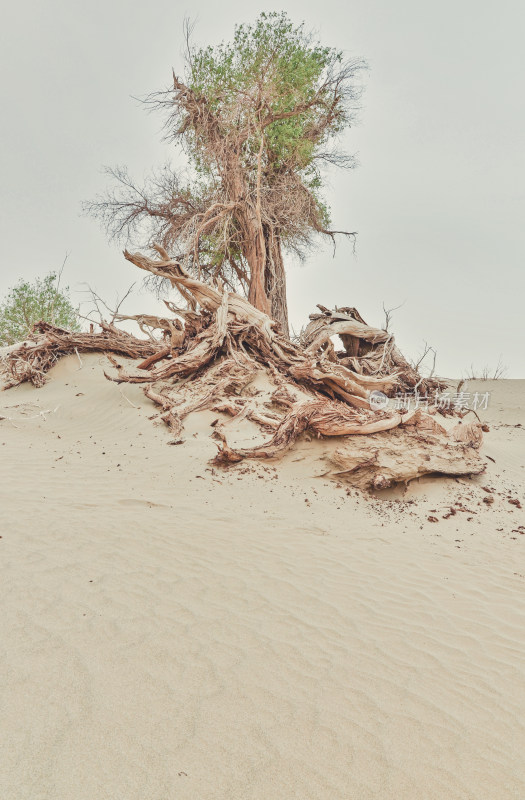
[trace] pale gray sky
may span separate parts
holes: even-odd
[[[296,20],[318,30],[323,42],[367,59],[370,66],[360,123],[346,138],[348,149],[359,154],[360,168],[332,176],[328,196],[336,226],[359,231],[356,254],[342,241],[334,260],[329,246],[312,254],[305,266],[289,265],[288,286],[292,324],[299,329],[317,303],[355,305],[371,324],[382,324],[382,306],[404,305],[395,314],[392,326],[402,349],[414,358],[426,341],[437,348],[439,373],[460,376],[471,366],[495,365],[501,356],[510,377],[525,377],[522,322],[525,281],[524,122],[525,6],[521,0],[442,0],[434,3],[410,0],[351,0],[347,2],[282,2],[273,7],[231,1],[189,4],[152,0],[147,4],[122,0],[27,0],[16,3],[0,0],[3,24],[0,32],[1,110],[0,172],[2,192],[0,224],[1,248],[0,297],[20,277],[33,277],[60,266],[66,251],[70,251],[65,279],[75,294],[85,280],[111,301],[139,276],[93,222],[80,216],[80,201],[92,198],[108,184],[100,166],[126,163],[138,178],[166,159],[168,148],[160,142],[160,119],[147,115],[133,98],[169,84],[171,69],[182,70],[182,23],[185,16],[197,17],[195,39],[206,44],[230,37],[235,23],[252,20],[261,10],[285,10]],[[153,297],[143,293],[128,300],[129,313],[156,307]]]

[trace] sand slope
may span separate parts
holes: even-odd
[[[308,800],[525,798],[525,557],[524,512],[507,500],[523,497],[525,462],[525,382],[503,381],[478,386],[493,393],[488,410],[487,475],[475,480],[425,480],[386,499],[368,499],[322,478],[327,442],[305,442],[276,465],[241,464],[225,473],[207,467],[215,448],[209,437],[213,414],[206,412],[187,420],[185,445],[168,447],[168,431],[147,419],[155,411],[137,387],[120,388],[102,378],[103,357],[64,358],[40,391],[26,385],[0,395],[0,436],[1,615],[0,620],[0,799],[5,800]],[[482,485],[493,487],[495,502],[487,508]],[[246,423],[238,435],[250,441],[256,430]]]

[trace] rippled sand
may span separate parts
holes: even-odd
[[[61,361],[43,390],[24,386],[0,395],[0,451],[1,675],[0,800],[309,800],[525,799],[525,542],[524,513],[508,499],[522,499],[525,465],[525,382],[501,381],[489,385],[493,397],[486,415],[493,427],[486,440],[488,474],[477,480],[422,480],[402,497],[369,499],[322,479],[325,442],[304,443],[276,466],[240,465],[227,472],[211,471],[206,461],[214,452],[209,425],[216,415],[206,412],[189,419],[184,446],[167,447],[168,432],[147,419],[154,409],[137,387],[120,388],[103,379],[101,358]],[[485,485],[495,488],[493,505],[483,503]],[[469,509],[443,519],[451,503]]]

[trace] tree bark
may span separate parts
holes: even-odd
[[[264,240],[258,231],[253,237],[253,241],[243,254],[248,262],[250,272],[248,301],[256,308],[271,317],[271,307],[270,300],[266,292],[265,277],[266,251]]]
[[[245,253],[250,269],[250,283],[248,301],[259,310],[267,314],[278,323],[284,336],[289,337],[289,328],[286,286],[286,276],[282,254],[281,244],[279,235],[268,226],[262,226],[262,235],[258,231],[253,246]]]
[[[270,316],[278,322],[284,335],[289,338],[289,326],[286,287],[286,274],[282,254],[280,236],[276,233],[270,229],[265,230],[266,250],[265,278],[266,292],[270,300]]]

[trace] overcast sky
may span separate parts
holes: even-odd
[[[495,367],[499,359],[508,367],[507,377],[525,377],[523,320],[525,236],[525,200],[524,135],[525,5],[522,0],[440,0],[362,0],[282,3],[271,7],[228,0],[193,5],[164,0],[141,3],[124,0],[22,0],[16,3],[0,0],[3,27],[0,32],[1,96],[1,252],[0,297],[21,277],[31,278],[58,267],[69,250],[65,279],[76,302],[85,280],[111,301],[139,276],[115,246],[109,246],[97,223],[80,215],[80,203],[104,190],[107,184],[101,165],[127,164],[138,179],[167,158],[170,149],[160,141],[161,120],[145,113],[135,98],[169,84],[172,67],[182,71],[182,27],[184,16],[197,17],[194,39],[207,45],[231,36],[235,23],[253,20],[261,10],[287,10],[293,20],[318,30],[322,42],[367,59],[370,66],[359,124],[346,136],[346,147],[359,155],[359,169],[331,176],[327,194],[336,227],[359,231],[356,253],[342,241],[334,259],[328,246],[312,254],[305,265],[289,264],[288,287],[292,325],[298,330],[318,303],[356,306],[371,325],[383,324],[382,306],[404,305],[394,315],[392,326],[402,350],[416,358],[426,341],[436,348],[438,373],[458,377],[473,367]],[[154,309],[156,300],[140,291],[127,302],[128,313]]]

